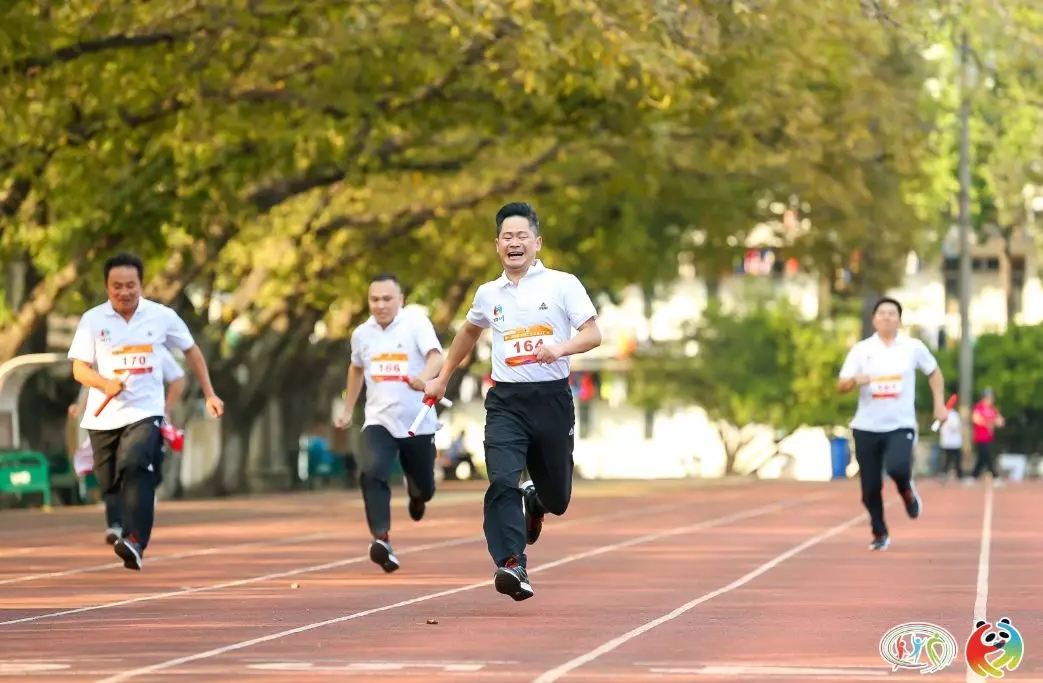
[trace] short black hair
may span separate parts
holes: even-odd
[[[393,273],[383,272],[376,275],[370,280],[370,284],[381,282],[393,282],[401,288],[401,283]]]
[[[527,219],[536,236],[540,235],[540,226],[538,217],[532,205],[526,202],[510,202],[501,207],[496,215],[496,233],[498,237],[501,231],[503,222],[510,217],[522,217]]]
[[[104,274],[105,282],[107,283],[109,274],[112,269],[122,267],[133,267],[137,272],[140,281],[144,281],[144,266],[142,260],[137,256],[128,252],[121,252],[105,260],[104,266]]]
[[[891,304],[896,307],[900,318],[902,317],[903,311],[901,304],[896,299],[889,297],[883,297],[877,301],[873,308],[873,315],[875,315],[880,307],[885,304]]]

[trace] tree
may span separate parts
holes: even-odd
[[[717,302],[711,303],[698,324],[693,323],[685,339],[653,346],[637,353],[630,376],[630,401],[641,407],[656,410],[670,406],[700,406],[717,426],[726,449],[726,473],[734,473],[735,458],[749,440],[746,426],[767,425],[787,433],[801,426],[835,426],[844,422],[853,402],[836,393],[836,376],[847,350],[840,338],[818,322],[802,320],[797,309],[783,300],[756,302],[746,310],[727,314]]]
[[[1043,413],[1039,398],[1038,350],[1043,342],[1043,325],[1013,326],[1003,333],[982,335],[975,340],[974,353],[974,382],[972,404],[976,402],[986,387],[994,389],[996,405],[1006,419],[1006,426],[996,430],[996,447],[1007,452],[1029,454],[1039,453],[1043,447]],[[946,349],[938,352],[937,357],[950,391],[955,391],[958,381],[958,351]],[[929,409],[931,402],[929,387],[918,385],[917,405],[921,407],[921,426],[926,425],[931,420]]]

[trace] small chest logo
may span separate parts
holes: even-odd
[[[110,331],[107,329],[101,329],[99,336],[99,340],[104,343],[109,341],[111,337]]]
[[[503,310],[502,306],[497,304],[493,309],[493,322],[502,322],[504,318],[503,314]]]
[[[545,303],[541,303],[538,310],[545,311],[549,309]]]

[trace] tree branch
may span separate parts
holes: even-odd
[[[162,44],[170,46],[192,35],[195,31],[183,31],[181,32],[162,32],[138,35],[118,34],[92,40],[81,41],[61,48],[47,55],[22,58],[0,68],[0,74],[5,75],[16,73],[27,75],[33,70],[45,68],[60,63],[68,63],[84,56],[109,51],[144,48]]]

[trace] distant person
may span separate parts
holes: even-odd
[[[941,425],[939,433],[939,444],[942,454],[942,465],[939,472],[940,477],[944,480],[948,479],[949,471],[955,470],[956,481],[963,479],[962,462],[962,450],[963,446],[962,423],[958,410],[954,408],[949,410],[948,417],[945,422]]]
[[[976,454],[976,460],[972,475],[973,479],[979,479],[986,470],[991,472],[993,484],[999,486],[1003,484],[995,463],[993,449],[996,428],[1002,428],[1005,424],[1005,420],[994,404],[994,393],[992,388],[985,388],[981,400],[975,405],[972,412],[973,438]]]
[[[858,408],[851,423],[862,491],[862,501],[869,513],[873,539],[868,548],[875,551],[886,550],[889,545],[889,532],[885,522],[882,494],[883,470],[893,479],[910,518],[915,519],[921,515],[923,506],[912,479],[913,449],[917,435],[917,418],[915,410],[915,382],[917,368],[927,376],[933,399],[933,417],[944,424],[950,416],[943,397],[944,379],[936,359],[924,343],[899,331],[902,313],[901,305],[893,298],[885,297],[878,301],[873,310],[872,323],[876,333],[856,343],[849,352],[839,374],[838,390],[843,393],[858,389]]]

